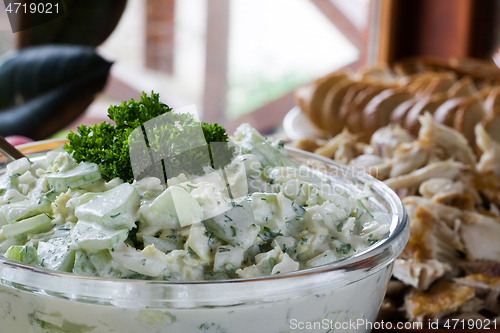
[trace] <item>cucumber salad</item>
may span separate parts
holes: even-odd
[[[7,165],[5,174],[0,177],[0,254],[26,264],[87,276],[172,281],[190,281],[247,278],[280,274],[323,265],[359,253],[387,235],[389,231],[389,216],[369,208],[370,187],[366,187],[362,194],[335,191],[335,184],[289,159],[281,141],[272,141],[262,136],[248,124],[242,124],[230,140],[241,149],[230,163],[219,170],[205,168],[202,175],[180,174],[164,183],[152,176],[126,183],[119,178],[104,179],[101,165],[77,161],[65,151],[50,151],[42,158],[16,160]]]

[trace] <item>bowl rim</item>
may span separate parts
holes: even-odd
[[[355,255],[323,265],[282,274],[268,276],[222,280],[178,281],[164,281],[110,278],[85,276],[23,264],[0,255],[0,279],[5,279],[2,275],[2,268],[8,267],[31,274],[48,275],[76,281],[92,281],[96,283],[106,283],[110,282],[122,284],[141,285],[182,286],[238,284],[246,284],[258,282],[288,280],[296,278],[302,278],[336,271],[347,272],[355,270],[362,270],[374,273],[376,266],[380,269],[390,263],[400,254],[408,240],[409,234],[409,225],[406,211],[402,202],[395,192],[382,182],[371,176],[354,168],[346,166],[325,157],[291,147],[286,147],[287,152],[300,155],[306,158],[319,161],[335,169],[339,169],[342,174],[356,174],[355,178],[364,184],[369,183],[372,187],[372,191],[382,196],[389,205],[392,212],[389,236]],[[18,146],[22,151],[39,147],[51,148],[38,153],[45,152],[53,149],[54,144],[64,144],[67,139],[52,139],[50,140],[38,141]],[[383,251],[395,245],[395,250],[388,254],[382,255]],[[378,260],[370,260],[377,255],[382,257]],[[385,265],[380,265],[382,260]]]

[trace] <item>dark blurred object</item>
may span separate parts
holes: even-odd
[[[125,8],[127,0],[86,0],[79,1],[64,15],[46,23],[44,15],[27,16],[19,16],[19,26],[33,26],[34,28],[21,31],[18,36],[17,47],[20,48],[45,44],[71,44],[84,45],[96,47],[106,40],[108,36],[112,33],[118,23]],[[23,22],[23,20],[31,20],[28,22]],[[38,25],[41,22],[45,24]]]
[[[0,129],[0,134],[4,136],[15,135],[22,135],[35,140],[43,139],[55,133],[69,124],[82,114],[95,97],[96,93],[102,90],[106,82],[111,63],[96,54],[93,47],[64,45],[56,46],[51,45],[27,48],[13,53],[0,63]]]
[[[453,57],[466,58],[470,57],[491,60],[491,56],[500,43],[500,0],[384,0],[380,1],[382,14],[380,25],[378,52],[378,61],[391,64],[402,59],[419,56],[430,56],[448,59]]]

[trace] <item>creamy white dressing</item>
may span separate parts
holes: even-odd
[[[242,126],[235,134],[235,139],[241,146],[243,152],[222,170],[205,169],[206,174],[200,176],[183,174],[169,179],[165,186],[156,178],[146,178],[129,185],[116,178],[107,183],[96,174],[97,165],[79,165],[66,153],[52,153],[32,164],[22,159],[8,165],[6,175],[0,178],[0,227],[8,231],[8,237],[0,230],[0,255],[14,246],[38,255],[36,266],[71,272],[78,275],[165,281],[221,280],[282,274],[327,264],[363,251],[389,233],[389,220],[386,215],[372,211],[369,188],[363,193],[348,192],[337,193],[329,180],[320,178],[316,173],[298,172],[298,165],[286,157],[282,145],[270,142],[248,126]],[[274,302],[259,301],[237,306],[198,308],[194,302],[191,309],[144,309],[127,307],[134,301],[125,298],[108,306],[82,303],[26,293],[1,285],[0,325],[8,331],[59,332],[159,332],[168,327],[168,332],[293,332],[292,318],[299,322],[315,322],[323,320],[344,321],[361,318],[374,321],[390,272],[389,266],[370,276],[335,290],[326,290],[296,299],[288,297]],[[43,214],[51,219],[41,227],[27,229],[25,221]],[[14,259],[23,262],[22,250],[20,255]]]

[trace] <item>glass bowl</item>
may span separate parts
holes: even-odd
[[[86,277],[24,265],[0,256],[0,331],[4,333],[30,332],[119,333],[196,332],[242,333],[317,332],[370,332],[382,301],[392,270],[392,263],[404,248],[409,236],[409,228],[404,207],[397,195],[381,182],[366,174],[335,163],[328,159],[310,153],[288,148],[289,157],[301,163],[314,167],[314,172],[332,181],[339,190],[355,193],[362,191],[365,184],[370,184],[374,195],[371,199],[371,209],[388,213],[390,217],[390,231],[388,236],[366,250],[351,257],[322,266],[274,276],[217,281],[183,282],[172,282],[110,279]],[[20,149],[26,154],[40,154],[61,145],[65,140],[53,140],[23,145]],[[0,164],[0,174],[4,172],[5,167]]]

